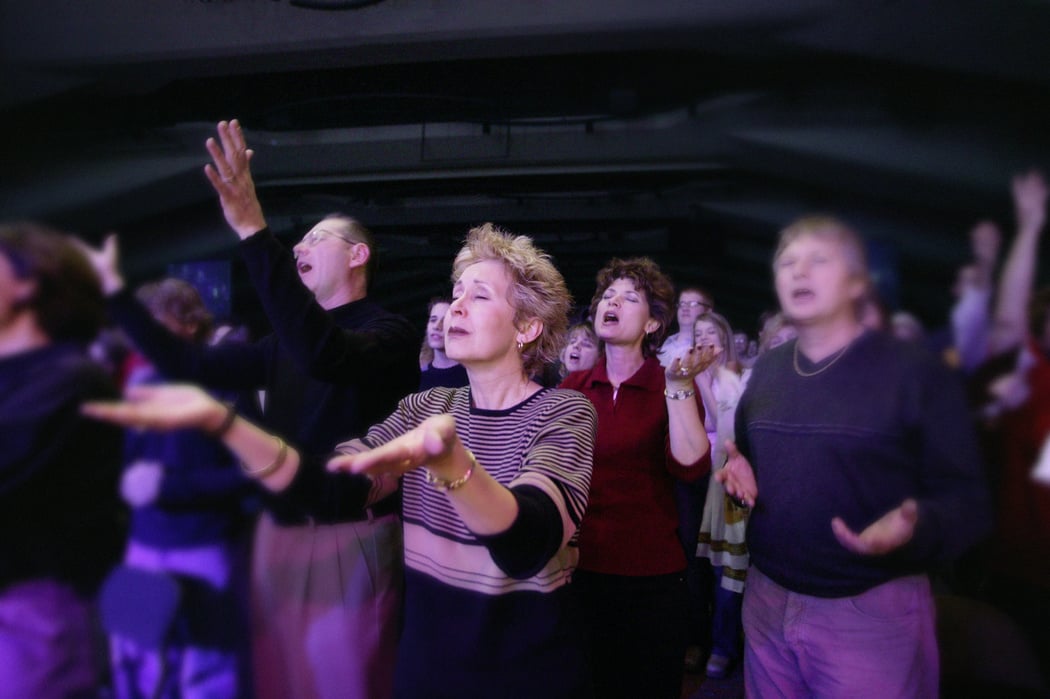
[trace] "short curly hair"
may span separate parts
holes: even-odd
[[[100,283],[92,266],[72,236],[33,222],[0,223],[0,252],[10,261],[15,275],[20,279],[32,279],[36,285],[34,292],[24,305],[35,313],[37,324],[52,341],[67,341],[88,342],[95,338],[102,326],[105,318],[104,302]]]
[[[618,279],[630,279],[638,290],[644,292],[649,308],[650,316],[660,324],[655,331],[646,335],[642,345],[643,356],[649,357],[657,355],[668,332],[674,315],[672,311],[675,295],[673,285],[668,277],[651,258],[644,257],[625,259],[613,258],[596,276],[596,290],[590,305],[590,315],[597,321],[597,307],[606,289]]]
[[[543,325],[538,337],[523,348],[522,359],[525,372],[531,376],[541,371],[545,365],[557,359],[568,321],[571,297],[563,277],[548,254],[536,247],[529,237],[506,232],[489,222],[471,229],[453,263],[452,282],[457,282],[466,268],[474,264],[490,260],[501,262],[509,272],[512,282],[509,301],[515,312],[514,321],[516,325],[523,325],[531,319],[538,319]]]

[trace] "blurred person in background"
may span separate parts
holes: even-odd
[[[957,297],[950,314],[951,344],[955,355],[953,363],[967,374],[971,373],[989,357],[992,307],[992,297],[996,280],[995,274],[1003,234],[994,222],[986,220],[978,223],[971,231],[969,237],[973,261],[959,269],[953,293]]]
[[[775,288],[783,311],[796,325],[799,337],[764,354],[754,368],[736,412],[736,442],[727,444],[728,461],[718,475],[728,493],[752,508],[746,537],[751,561],[744,598],[745,685],[748,696],[938,697],[939,661],[933,597],[927,572],[971,548],[988,530],[989,506],[983,469],[962,388],[934,354],[864,326],[861,314],[871,286],[861,237],[840,221],[816,215],[798,220],[782,230],[773,260]]]
[[[1050,675],[1050,615],[1046,601],[1050,595],[1050,434],[1050,289],[1035,290],[1039,246],[1045,229],[1048,187],[1043,174],[1035,170],[1017,175],[1011,182],[1017,229],[1003,264],[989,337],[988,365],[975,372],[975,380],[982,381],[986,400],[982,410],[989,429],[989,455],[996,492],[996,528],[993,543],[989,546],[990,566],[996,573],[988,578],[990,602],[1010,613],[1025,631],[1039,654],[1045,681]],[[980,375],[991,369],[990,377]]]
[[[71,237],[32,223],[0,224],[0,699],[61,699],[95,697],[102,672],[97,658],[94,596],[103,576],[119,558],[125,535],[124,510],[117,495],[121,458],[121,430],[83,419],[79,407],[84,400],[115,398],[117,392],[108,371],[88,358],[86,348],[101,328],[104,312],[101,289],[91,266]]]
[[[559,355],[561,380],[571,372],[587,370],[593,367],[597,361],[601,351],[600,342],[594,330],[593,322],[584,321],[571,326],[568,331],[566,343]]]
[[[688,672],[699,672],[702,668],[710,638],[709,629],[711,624],[709,601],[712,586],[710,570],[696,559],[695,550],[708,484],[707,477],[689,481],[677,480],[672,484],[679,524],[678,534],[686,559],[686,606],[683,611],[687,620],[687,644],[683,659],[683,667]],[[678,290],[674,306],[678,331],[667,335],[657,356],[662,366],[666,367],[695,346],[694,327],[697,317],[714,309],[713,297],[705,290],[696,285],[686,285]]]
[[[467,385],[468,379],[465,368],[459,363],[449,358],[445,351],[444,323],[451,304],[451,299],[441,298],[432,298],[428,305],[428,318],[424,346],[428,351],[429,360],[421,375],[419,387],[420,391],[437,386],[443,386],[453,388]]]
[[[735,332],[732,337],[732,342],[734,349],[735,361],[739,363],[744,369],[750,369],[757,354],[757,343],[752,348],[752,342],[746,332]]]
[[[779,311],[769,316],[762,324],[760,335],[758,354],[761,355],[797,337],[797,331],[793,322]]]
[[[712,451],[712,471],[707,489],[695,555],[708,560],[713,573],[713,599],[711,619],[711,653],[705,668],[706,676],[718,679],[725,678],[741,654],[741,612],[742,598],[749,562],[746,543],[747,510],[726,497],[725,490],[715,476],[727,461],[726,442],[734,440],[734,415],[746,383],[742,367],[736,360],[732,329],[725,317],[713,312],[701,314],[695,324],[696,347],[716,347],[720,352],[715,362],[696,377],[696,383],[704,402],[706,427]]]
[[[677,324],[677,331],[670,334],[670,328],[663,330],[667,335],[657,355],[662,366],[669,366],[671,362],[693,347],[693,327],[696,319],[700,314],[714,309],[714,302],[712,297],[706,290],[694,285],[687,285],[679,289],[674,304],[675,316]]]
[[[127,567],[170,576],[179,582],[182,595],[163,649],[143,647],[137,640],[117,633],[110,638],[114,694],[120,699],[149,696],[160,697],[206,696],[217,699],[252,696],[246,684],[247,605],[241,604],[247,590],[242,539],[247,520],[241,504],[251,485],[222,444],[195,429],[166,433],[128,431],[125,444],[126,463],[121,482],[121,494],[131,508],[131,527],[124,562]],[[206,344],[212,333],[212,317],[196,289],[184,280],[169,278],[142,286],[135,294],[157,321],[177,336],[196,344]],[[164,379],[150,363],[141,360],[128,378],[128,387],[159,383]],[[163,614],[162,608],[150,607],[151,597],[126,586],[124,604],[135,606],[135,612],[142,616]]]
[[[913,342],[920,345],[924,345],[926,338],[926,332],[922,322],[913,314],[904,310],[899,310],[892,313],[890,317],[890,330],[894,337],[906,342]]]

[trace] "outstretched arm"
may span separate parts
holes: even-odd
[[[264,486],[273,491],[283,490],[291,483],[300,466],[300,454],[279,438],[264,431],[252,423],[232,413],[232,409],[212,397],[200,388],[190,385],[144,385],[131,387],[124,401],[91,401],[82,405],[82,412],[91,417],[131,428],[164,431],[192,428],[200,429],[219,438],[240,460],[245,473],[259,480]]]
[[[435,485],[448,487],[448,498],[466,526],[474,533],[482,536],[502,533],[511,527],[518,515],[518,504],[511,491],[496,481],[477,461],[473,454],[462,444],[456,430],[455,419],[450,415],[444,414],[428,418],[417,427],[377,448],[355,454],[336,456],[328,462],[328,469],[375,475],[384,474],[399,475],[423,466],[431,475]]]
[[[992,356],[1014,348],[1022,343],[1026,334],[1026,320],[1027,306],[1033,290],[1040,235],[1045,221],[1047,196],[1048,192],[1046,183],[1041,173],[1034,170],[1013,178],[1012,187],[1018,230],[1008,253],[1001,277],[990,343],[990,352]]]

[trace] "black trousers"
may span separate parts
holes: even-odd
[[[683,573],[655,576],[634,577],[603,574],[576,570],[572,587],[577,595],[586,630],[586,644],[596,697],[603,699],[676,699],[680,696],[683,673],[683,658],[686,646],[686,587]]]

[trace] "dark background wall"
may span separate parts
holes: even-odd
[[[389,0],[325,10],[286,0],[10,1],[0,6],[0,127],[5,135],[0,217],[42,219],[97,239],[109,229],[121,232],[126,267],[135,281],[165,273],[168,262],[231,258],[234,243],[203,174],[204,141],[220,118],[239,117],[257,153],[252,165],[271,227],[291,243],[327,211],[345,210],[375,228],[382,242],[382,270],[374,293],[421,324],[427,297],[445,291],[451,258],[469,226],[487,220],[537,238],[556,258],[579,302],[589,301],[595,272],[610,256],[651,255],[678,280],[705,284],[734,323],[752,332],[759,314],[773,306],[768,263],[777,229],[804,212],[839,213],[871,239],[890,303],[914,311],[930,326],[945,322],[955,270],[969,257],[965,233],[982,216],[1012,227],[1009,176],[1025,167],[1049,167],[1050,4],[1042,2],[838,2],[831,0],[530,2]],[[234,266],[235,311],[253,317],[251,296]]]

